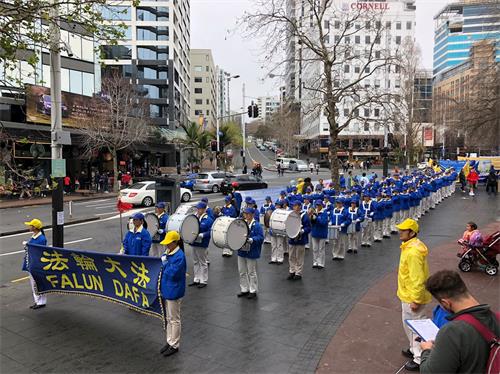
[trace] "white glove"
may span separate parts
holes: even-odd
[[[162,234],[166,231],[162,229],[158,229],[157,233],[161,235]]]
[[[302,228],[300,231],[301,236],[303,233],[304,235],[304,231]]]
[[[24,246],[26,246],[28,242],[29,241],[23,241],[22,244]]]
[[[197,238],[197,240],[202,240],[204,236],[203,233],[200,233]]]
[[[248,238],[247,241],[250,245],[251,244],[253,243],[253,238]]]
[[[340,227],[345,227],[346,225],[345,224],[341,224]]]

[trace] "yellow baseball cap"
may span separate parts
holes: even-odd
[[[41,221],[42,220],[36,219],[32,219],[32,220],[28,222],[24,222],[24,224],[28,226],[32,226],[36,228],[36,229],[40,229],[44,226],[43,225]]]
[[[419,231],[419,226],[417,222],[415,220],[408,218],[409,219],[405,219],[404,221],[397,225],[395,226],[400,230],[410,230],[416,233],[420,232]]]
[[[178,232],[176,231],[169,231],[166,235],[164,239],[160,244],[162,245],[166,245],[171,243],[174,241],[178,241],[180,240],[180,236]]]

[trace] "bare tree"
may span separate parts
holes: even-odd
[[[284,152],[287,154],[293,154],[297,147],[297,141],[294,136],[300,132],[300,107],[296,104],[285,103],[276,112],[271,115],[269,119],[266,119],[266,125],[271,128],[273,136],[283,148]]]
[[[391,49],[384,46],[386,39],[390,37],[381,21],[384,11],[375,6],[362,8],[345,8],[341,1],[333,0],[257,0],[253,11],[245,15],[242,20],[248,37],[263,39],[262,43],[265,47],[265,60],[277,63],[272,68],[284,66],[284,62],[293,63],[300,66],[302,74],[298,89],[302,91],[301,106],[305,123],[319,122],[319,114],[323,112],[327,120],[330,134],[329,159],[332,181],[339,188],[339,160],[337,154],[337,141],[340,133],[351,124],[375,126],[378,120],[364,116],[364,108],[372,111],[376,108],[380,110],[391,105],[391,91],[384,89],[379,77],[384,75],[396,60],[391,53]],[[299,49],[290,54],[286,52],[291,40]],[[358,39],[363,35],[363,50]]]
[[[148,116],[148,108],[139,92],[134,87],[128,79],[123,78],[117,73],[103,79],[101,94],[93,98],[92,108],[94,115],[85,122],[83,136],[84,134],[85,153],[89,155],[102,149],[107,149],[113,156],[113,174],[116,182],[118,173],[117,151],[123,150],[146,141],[154,128],[145,121]],[[114,191],[118,190],[118,184],[114,183]]]

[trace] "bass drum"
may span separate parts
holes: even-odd
[[[221,216],[215,220],[212,226],[211,231],[212,240],[216,246],[223,249],[227,248],[235,251],[241,249],[246,243],[249,233],[249,229],[247,224],[243,219],[224,216]]]
[[[269,225],[274,235],[286,236],[289,238],[295,238],[299,235],[301,228],[302,223],[300,215],[293,211],[290,211],[279,209],[274,210],[270,217]]]
[[[188,244],[192,244],[197,238],[199,234],[200,227],[198,218],[195,215],[189,214],[188,215],[175,213],[169,217],[166,226],[166,231],[177,231],[184,242]]]
[[[185,215],[194,214],[196,213],[196,209],[193,205],[187,204],[181,204],[176,210],[174,214],[180,214]]]
[[[146,213],[144,217],[144,221],[145,221],[147,225],[147,229],[149,232],[152,238],[152,240],[158,241],[160,238],[160,234],[158,234],[159,226],[160,226],[158,217],[153,213]]]

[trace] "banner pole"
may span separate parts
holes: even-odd
[[[122,217],[122,213],[120,210],[120,225],[121,239],[121,243],[123,243],[123,232]]]

